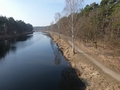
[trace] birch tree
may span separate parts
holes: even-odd
[[[53,22],[52,20],[50,27],[51,31],[53,31],[54,20]]]
[[[60,24],[61,14],[60,13],[56,13],[54,19],[55,17],[55,22],[56,22],[59,35],[59,39],[60,37]]]
[[[75,37],[74,33],[75,35],[75,28],[77,24],[77,19],[78,13],[80,9],[82,6],[82,1],[84,0],[65,0],[66,4],[65,8],[64,9],[65,14],[68,16],[68,24],[71,30],[70,29],[72,40],[72,51],[75,55],[75,46],[74,41]]]

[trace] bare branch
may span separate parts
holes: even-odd
[[[74,54],[74,50],[75,46],[74,44],[75,34],[74,36],[75,32],[75,29],[77,22],[78,11],[80,10],[81,6],[83,0],[64,0],[66,1],[66,5],[64,9],[65,15],[66,16],[67,16],[68,25],[71,29],[70,32],[71,30],[72,38],[72,50]]]

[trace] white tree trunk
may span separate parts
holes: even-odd
[[[74,41],[74,18],[73,20],[74,16],[74,13],[72,13],[72,51],[74,55],[75,51],[74,48],[75,50]]]
[[[60,26],[58,24],[58,29],[59,37],[60,39]]]
[[[68,25],[71,29],[69,30],[71,30],[72,42],[72,51],[74,55],[75,53],[75,34],[74,36],[75,32],[75,26],[77,25],[75,25],[77,21],[76,20],[78,15],[77,15],[80,8],[81,8],[81,4],[83,0],[64,0],[66,1],[66,5],[64,9],[64,10],[66,13],[68,20]]]

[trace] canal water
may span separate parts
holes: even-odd
[[[50,38],[50,35],[45,33],[39,32],[38,32],[33,33],[33,34],[25,36],[24,37],[11,40],[2,42],[0,42],[0,90],[85,90],[85,85],[76,77],[75,70],[72,69],[69,64],[67,60],[63,57],[61,52],[58,48],[54,41]]]

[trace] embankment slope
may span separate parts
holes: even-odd
[[[116,73],[108,68],[104,66],[96,60],[83,51],[80,49],[83,47],[76,47],[77,51],[76,49],[76,53],[77,54],[73,55],[71,47],[71,43],[68,37],[66,37],[62,35],[60,35],[60,39],[57,33],[53,32],[49,32],[54,41],[58,44],[59,49],[63,52],[63,54],[67,59],[70,63],[73,68],[75,69],[78,76],[82,81],[86,84],[87,88],[86,90],[120,90],[120,81],[119,74]]]

